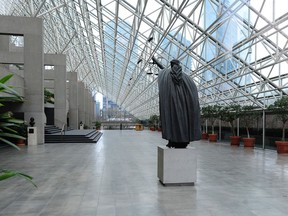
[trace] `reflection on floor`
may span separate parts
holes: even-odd
[[[198,155],[197,160],[198,164],[197,181],[195,186],[176,186],[166,187],[160,184],[157,178],[157,145],[165,145],[167,142],[161,138],[161,133],[146,130],[142,131],[121,131],[113,130],[104,132],[97,144],[85,143],[72,143],[46,144],[33,147],[23,148],[20,152],[10,148],[0,148],[0,167],[18,169],[33,176],[38,188],[35,188],[25,180],[18,178],[0,182],[0,215],[11,216],[107,216],[183,216],[191,215],[196,216],[283,216],[288,214],[288,155],[279,156],[275,151],[256,149],[245,149],[241,147],[232,147],[225,143],[210,143],[206,141],[195,142],[191,145],[196,147]]]

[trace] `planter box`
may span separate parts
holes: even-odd
[[[181,149],[169,148],[165,146],[158,146],[158,177],[161,183],[165,185],[167,184],[186,185],[192,185],[196,182],[197,172],[197,166],[196,149],[189,146],[185,149]]]
[[[280,154],[288,154],[288,141],[276,141],[275,143],[277,147],[277,153]]]
[[[208,133],[202,133],[202,135],[201,139],[203,140],[207,140],[208,138]]]
[[[244,147],[252,147],[253,149],[255,142],[255,138],[242,138],[242,139],[244,143]]]
[[[232,145],[239,146],[240,145],[240,141],[241,137],[239,136],[230,136],[230,144]]]
[[[217,139],[218,135],[216,134],[211,134],[207,135],[209,136],[209,141],[212,142],[217,142]]]

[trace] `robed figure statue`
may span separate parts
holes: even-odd
[[[162,138],[163,138],[169,141],[166,147],[173,148],[186,148],[190,141],[200,140],[201,136],[200,127],[201,129],[200,120],[200,110],[198,96],[198,92],[195,84],[191,78],[186,74],[181,72],[183,71],[179,61],[175,59],[170,62],[171,66],[171,69],[167,68],[161,71],[160,72],[158,77],[159,95],[160,117],[162,129]]]

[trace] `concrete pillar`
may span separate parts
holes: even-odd
[[[3,51],[5,54],[5,52],[9,52],[10,36],[8,35],[0,35],[0,51]],[[8,70],[9,68],[9,66],[7,65],[3,65],[0,67],[3,67]],[[16,87],[14,86],[13,86],[14,88]],[[18,93],[20,93],[19,91]]]
[[[69,126],[74,129],[78,129],[79,128],[78,113],[78,88],[77,73],[75,72],[69,72],[68,74],[67,72],[69,83],[69,95],[68,99],[69,103]]]
[[[0,35],[0,51],[9,51],[9,36],[5,35]]]
[[[66,100],[66,55],[64,60],[63,58],[63,60],[65,64],[63,65],[55,65],[54,68],[55,73],[54,88],[55,101],[54,112],[54,118],[55,126],[61,128],[64,124],[67,125],[67,119]]]
[[[86,111],[86,117],[88,121],[87,122],[90,128],[91,125],[91,121],[90,110],[90,100],[91,102],[90,91],[87,89],[86,88],[87,94],[87,101],[86,106],[87,104]]]
[[[43,45],[43,19],[39,18],[23,17],[4,16],[0,16],[0,34],[13,35],[24,35],[24,50],[23,54],[11,55],[18,59],[22,57],[24,60],[24,85],[25,83],[24,94],[25,100],[20,110],[20,111],[24,112],[24,118],[28,123],[32,116],[35,120],[35,125],[37,128],[37,138],[38,144],[44,143],[44,125],[45,121],[44,108],[44,100],[43,77],[44,64]],[[8,40],[4,38],[1,43],[6,44],[5,40]],[[12,63],[11,59],[7,59],[7,63]],[[18,57],[17,55],[23,55]]]
[[[85,105],[84,110],[85,108],[85,123],[87,126],[91,126],[89,124],[89,101],[90,97],[89,96],[89,92],[87,88],[85,88],[84,91]]]
[[[92,124],[93,118],[91,104],[92,106],[92,94],[90,90],[88,90],[88,105],[87,103],[88,107],[88,113],[89,125],[92,129]]]
[[[85,87],[84,88],[84,83],[80,81],[79,83],[78,81],[78,120],[79,124],[81,121],[85,124],[86,124],[85,121],[85,101],[84,97],[85,97],[84,91]],[[78,124],[78,128],[79,130],[79,126]]]
[[[96,121],[95,114],[95,106],[94,108],[95,104],[95,100],[93,96],[93,94],[91,98],[91,103],[90,107],[91,111],[90,110],[91,116],[91,124],[92,126],[96,124],[94,123],[92,123]]]
[[[38,129],[38,133],[37,138],[39,144],[44,143],[44,124],[45,120],[44,109],[44,100],[43,77],[44,64],[43,47],[42,19],[37,29],[39,29],[39,34],[28,33],[24,35],[24,68],[25,98],[25,103],[23,104],[24,114],[24,118],[28,123],[32,116],[35,120],[35,125]]]
[[[93,107],[93,103],[94,99],[92,93],[90,93],[90,98],[89,111],[90,121],[90,125],[93,126],[93,122],[95,121],[94,118]]]
[[[97,121],[96,120],[98,117],[96,111],[96,102],[93,98],[92,110],[93,114],[93,121]]]
[[[66,105],[67,104],[66,97],[67,94],[66,89],[66,80],[67,76],[66,69],[66,55],[60,54],[45,54],[44,57],[44,61],[45,65],[47,65],[54,66],[54,70],[49,70],[45,71],[45,75],[45,79],[48,79],[53,80],[54,86],[53,85],[54,91],[54,125],[60,128],[65,124],[66,126],[67,124],[67,113],[68,111]],[[52,74],[48,77],[46,74]]]
[[[89,121],[91,128],[92,126],[93,117],[92,112],[92,106],[91,108],[92,104],[92,94],[89,90]]]

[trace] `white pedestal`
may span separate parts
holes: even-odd
[[[35,127],[29,127],[27,128],[28,140],[28,146],[31,145],[29,146],[33,145],[37,145],[38,144],[37,139],[37,128]]]
[[[196,149],[193,147],[188,147],[184,149],[179,149],[169,148],[165,146],[158,146],[158,177],[161,183],[165,185],[168,184],[176,184],[181,185],[185,184],[192,185],[196,182],[197,174],[197,164]]]
[[[84,125],[80,125],[80,130],[83,130],[84,129]]]

